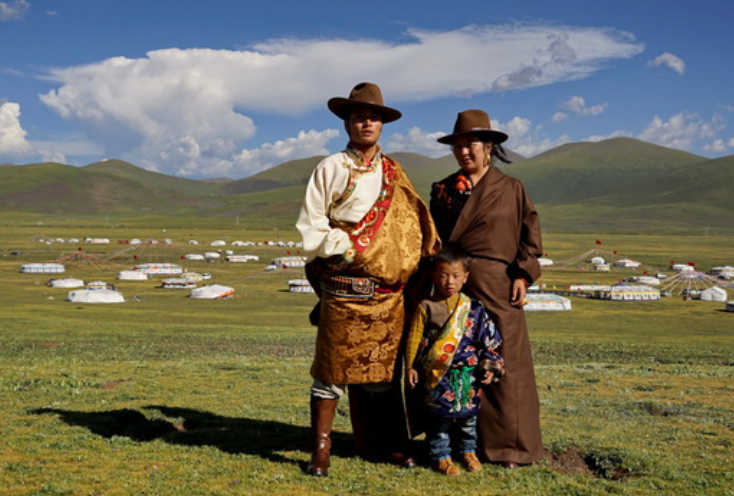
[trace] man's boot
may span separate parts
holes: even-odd
[[[374,413],[371,402],[370,393],[365,390],[361,385],[350,385],[348,394],[350,409],[350,418],[353,432],[355,452],[360,458],[370,461],[376,461],[375,445],[377,440],[377,436],[385,435],[375,431],[373,427],[374,419]]]
[[[323,399],[311,397],[310,408],[311,406],[311,425],[313,440],[312,438],[313,445],[311,461],[307,467],[307,473],[312,476],[323,477],[328,476],[328,470],[330,463],[331,435],[333,423],[334,415],[338,401],[337,399]]]

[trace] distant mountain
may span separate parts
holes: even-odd
[[[523,181],[539,211],[544,229],[569,231],[686,232],[707,227],[734,234],[734,196],[730,192],[734,183],[734,156],[711,159],[627,138],[618,138],[595,143],[576,143],[564,145],[528,159],[512,154],[513,164],[498,164],[504,172]],[[288,162],[241,180],[197,181],[147,171],[125,162],[110,160],[79,167],[50,163],[0,167],[0,210],[51,213],[172,215],[186,213],[201,215],[226,215],[283,228],[292,227],[300,207],[307,182],[314,167],[323,158],[318,156]],[[433,182],[457,170],[455,159],[451,154],[435,159],[412,153],[394,153],[420,194],[427,200]]]
[[[204,183],[150,172],[121,161],[107,161],[89,165],[83,168],[55,163],[44,163],[0,168],[0,208],[5,211],[16,210],[44,213],[128,213],[169,214],[186,211],[210,210],[220,208],[226,204],[220,199],[216,188]]]

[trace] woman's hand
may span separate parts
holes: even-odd
[[[512,287],[510,305],[517,307],[522,307],[527,303],[526,299],[527,291],[526,282],[521,278],[513,280]]]

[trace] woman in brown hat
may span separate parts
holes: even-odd
[[[439,242],[428,208],[418,195],[398,162],[382,153],[378,144],[383,124],[400,118],[401,112],[384,105],[380,88],[372,83],[361,83],[354,87],[348,98],[336,97],[328,100],[328,108],[343,121],[349,140],[346,149],[323,159],[312,172],[296,227],[302,235],[308,262],[306,275],[320,298],[318,310],[311,313],[318,325],[315,356],[312,365],[311,405],[313,452],[307,472],[315,477],[328,475],[332,423],[337,403],[347,389],[356,451],[363,458],[389,462],[407,468],[415,466],[415,460],[406,454],[408,438],[401,392],[395,380],[399,375],[397,361],[405,320],[404,286],[417,270],[421,258],[432,255],[438,247]]]
[[[509,163],[501,144],[509,138],[506,134],[492,129],[488,115],[480,110],[467,110],[458,114],[453,133],[437,140],[450,146],[461,170],[432,185],[430,210],[443,243],[456,245],[471,256],[468,281],[464,287],[467,294],[482,301],[498,326],[504,343],[498,351],[505,359],[506,373],[501,381],[485,387],[484,392],[487,401],[483,402],[478,419],[480,454],[490,461],[512,468],[537,461],[542,455],[542,443],[539,420],[539,404],[530,345],[523,308],[527,287],[541,275],[538,258],[541,254],[541,235],[538,215],[521,182],[504,174],[492,164],[492,157]]]

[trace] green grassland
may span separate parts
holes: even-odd
[[[0,479],[1,495],[225,495],[234,494],[363,495],[481,494],[492,495],[734,495],[734,314],[723,312],[724,304],[668,298],[658,302],[616,303],[574,298],[571,312],[528,312],[540,398],[546,459],[532,466],[509,472],[489,465],[482,472],[449,479],[423,467],[410,471],[362,461],[352,454],[347,402],[337,417],[331,477],[317,480],[302,473],[309,456],[308,373],[315,331],[306,321],[316,296],[287,292],[287,280],[303,277],[301,269],[263,270],[269,260],[297,249],[272,247],[227,247],[238,253],[258,254],[260,261],[237,264],[181,261],[181,254],[211,250],[210,241],[298,240],[293,229],[261,230],[227,217],[91,217],[67,218],[18,213],[0,220]],[[701,268],[732,263],[732,237],[547,233],[544,251],[558,262],[597,248],[635,259],[648,270],[666,269],[671,260],[694,263]],[[188,299],[189,290],[160,289],[160,277],[138,282],[115,281],[118,271],[149,260],[181,263],[187,270],[212,273],[211,282],[235,287],[233,299],[214,301]],[[67,265],[66,277],[114,282],[127,301],[113,306],[65,302],[66,290],[51,288],[44,283],[56,275],[19,273],[22,263],[51,261],[76,253],[85,254]],[[630,270],[605,273],[556,267],[547,269],[540,280],[550,287],[579,282],[612,283],[636,274]],[[110,245],[32,242],[32,239],[109,237]],[[172,245],[149,245],[135,249],[117,240],[171,238]]]

